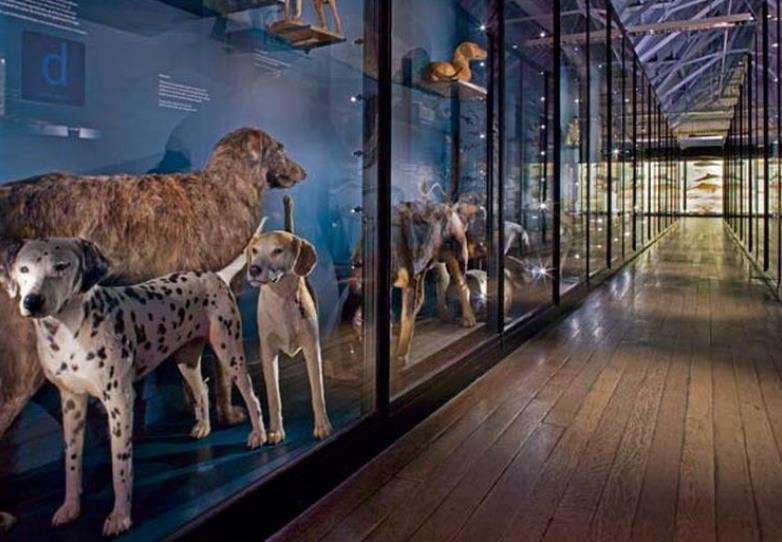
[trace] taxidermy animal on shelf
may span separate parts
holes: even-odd
[[[97,285],[108,273],[109,262],[95,244],[79,239],[39,239],[9,244],[0,256],[0,281],[12,299],[19,299],[18,312],[34,323],[39,359],[45,375],[60,391],[65,449],[65,500],[52,519],[54,527],[68,523],[80,516],[82,481],[81,475],[86,413],[89,396],[99,400],[107,412],[110,434],[114,506],[103,527],[103,535],[113,536],[130,529],[133,480],[133,413],[135,394],[133,384],[170,357],[176,362],[195,399],[196,424],[191,435],[199,439],[209,434],[208,393],[201,374],[200,355],[206,343],[211,345],[222,368],[242,394],[252,426],[246,446],[256,449],[266,441],[261,412],[246,366],[238,307],[229,285],[231,277],[211,272],[179,272],[131,286],[106,287]]]
[[[473,61],[485,60],[488,56],[486,51],[480,46],[473,42],[463,42],[456,49],[451,62],[433,62],[428,65],[424,72],[423,79],[428,82],[449,82],[457,81],[470,82],[472,78],[472,71],[469,63]]]
[[[343,35],[343,27],[336,3],[337,0],[312,0],[319,20],[319,26],[324,29],[329,30],[324,7],[324,3],[328,3],[333,17],[335,28],[335,34]],[[302,7],[303,0],[285,0],[283,8],[284,21],[301,22],[302,12]],[[293,14],[291,14],[291,1],[295,1],[295,5]]]
[[[257,315],[260,339],[260,351],[269,408],[269,422],[268,443],[275,444],[285,439],[279,381],[279,354],[284,353],[291,357],[303,352],[309,380],[314,418],[314,436],[320,440],[332,434],[332,427],[326,409],[316,296],[306,277],[313,271],[317,262],[317,254],[312,244],[293,233],[292,201],[286,195],[286,231],[274,231],[256,234],[247,249],[247,278],[251,285],[260,289],[257,308]]]
[[[51,173],[0,186],[0,238],[4,241],[52,237],[82,238],[97,243],[114,265],[110,284],[134,284],[183,269],[219,271],[246,247],[260,220],[263,192],[268,188],[291,187],[305,178],[305,171],[287,156],[282,144],[258,128],[241,128],[228,134],[217,143],[207,164],[202,170],[186,173],[138,175],[81,176],[64,173]],[[0,350],[5,355],[0,367],[0,437],[43,382],[43,374],[37,358],[33,325],[18,314],[6,296],[0,296]],[[217,365],[217,412],[219,422],[236,423],[244,418],[243,410],[230,404],[230,383]]]

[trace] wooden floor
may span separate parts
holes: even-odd
[[[754,279],[718,219],[687,219],[670,235],[593,295],[570,317],[531,340],[274,537],[278,540],[390,541],[599,540],[782,540],[782,337],[782,305],[772,299],[765,286]]]

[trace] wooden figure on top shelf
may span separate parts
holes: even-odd
[[[456,49],[451,62],[443,61],[431,62],[423,72],[422,81],[424,86],[442,95],[449,95],[455,84],[459,90],[461,99],[483,99],[487,94],[486,89],[471,82],[472,76],[471,62],[485,60],[488,56],[487,51],[475,42],[462,42]]]
[[[343,28],[336,4],[336,0],[312,0],[319,20],[319,27],[302,21],[302,0],[285,0],[283,6],[283,19],[270,25],[268,31],[282,39],[295,48],[308,50],[314,48],[344,41],[344,35]],[[333,31],[329,29],[324,7],[325,2],[329,4],[335,28]],[[295,6],[291,14],[291,1],[295,1]]]

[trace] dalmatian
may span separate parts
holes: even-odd
[[[175,360],[194,397],[196,423],[192,431],[193,437],[202,438],[210,433],[207,390],[200,371],[200,353],[207,342],[211,345],[218,359],[244,399],[252,426],[247,442],[248,448],[257,448],[267,441],[260,404],[254,393],[247,369],[241,334],[241,323],[235,299],[224,277],[214,272],[179,272],[132,286],[106,287],[97,284],[107,275],[109,263],[96,244],[80,239],[38,239],[8,243],[0,253],[0,281],[11,297],[19,299],[18,309],[22,316],[33,320],[37,338],[37,347],[44,374],[60,391],[65,447],[65,500],[53,516],[52,525],[57,526],[76,520],[80,513],[82,457],[87,401],[90,396],[100,401],[108,414],[108,428],[110,435],[114,506],[103,527],[104,536],[114,536],[130,528],[133,475],[132,452],[134,381],[141,379],[168,357]]]

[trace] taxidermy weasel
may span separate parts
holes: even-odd
[[[456,49],[454,53],[452,62],[433,62],[428,65],[424,73],[424,80],[430,82],[440,82],[457,81],[469,82],[472,77],[472,72],[470,66],[470,62],[476,60],[483,60],[487,58],[487,52],[477,44],[473,42],[463,42]]]

